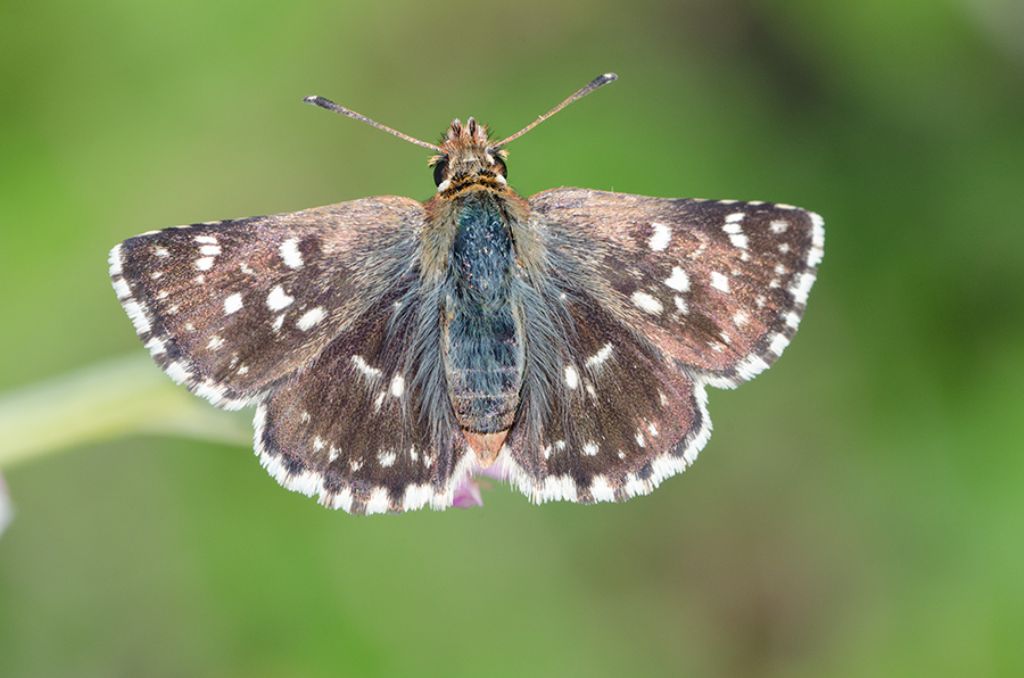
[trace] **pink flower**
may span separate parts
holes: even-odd
[[[479,476],[473,476],[465,479],[455,491],[453,501],[453,506],[459,508],[469,508],[483,505],[481,489],[489,487],[489,483],[477,483]],[[504,480],[505,476],[498,462],[488,467],[479,471],[480,475],[499,480]]]

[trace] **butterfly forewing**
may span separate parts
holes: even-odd
[[[286,214],[192,225],[154,232],[129,239],[110,252],[110,270],[116,293],[153,357],[172,378],[219,406],[241,407],[259,396],[265,389],[317,356],[331,340],[375,305],[392,286],[409,277],[416,247],[416,235],[424,220],[422,204],[406,198],[384,197],[359,200]]]
[[[715,386],[732,387],[764,370],[782,353],[799,324],[823,251],[824,230],[819,216],[793,206],[751,202],[667,199],[576,189],[556,189],[538,194],[530,200],[538,230],[544,232],[552,260],[571,282],[592,290],[614,317],[637,330],[668,355]]]

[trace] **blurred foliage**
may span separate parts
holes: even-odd
[[[1024,230],[1016,198],[1024,184],[1024,11],[1014,0],[631,2],[291,2],[10,2],[0,5],[1,282],[5,295],[0,356],[6,478],[18,515],[0,542],[0,676],[674,675],[857,676],[1024,674],[1023,494]],[[486,492],[484,509],[357,520],[277,487],[235,437],[239,420],[185,397],[145,361],[107,282],[105,255],[111,244],[144,230],[179,223],[291,210],[375,194],[429,197],[433,188],[421,150],[301,104],[302,95],[321,93],[414,135],[431,138],[453,117],[474,114],[500,132],[513,131],[597,73],[611,69],[622,79],[514,144],[509,179],[524,194],[566,184],[651,194],[777,200],[813,208],[826,216],[827,253],[802,330],[778,367],[737,391],[710,394],[716,432],[696,466],[649,497],[618,506],[531,505],[505,487]],[[139,359],[82,374],[79,368],[128,354]]]

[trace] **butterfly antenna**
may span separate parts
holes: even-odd
[[[524,135],[538,125],[573,103],[605,85],[615,81],[619,77],[614,73],[606,73],[594,78],[591,82],[571,95],[556,106],[536,119],[521,130],[497,143],[492,147],[499,148]]]
[[[305,103],[309,103],[359,121],[411,143],[441,153],[441,147],[418,139],[375,121],[361,114],[322,97],[313,95],[304,98]]]

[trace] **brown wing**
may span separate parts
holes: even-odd
[[[792,206],[752,202],[667,199],[576,189],[554,189],[531,197],[535,222],[555,260],[578,276],[577,284],[585,286],[614,317],[636,329],[669,356],[702,375],[708,384],[730,388],[762,372],[783,352],[799,325],[824,250],[823,222],[818,215]]]
[[[315,358],[334,337],[372,307],[391,287],[409,279],[416,246],[416,233],[425,220],[422,204],[407,198],[381,196],[291,213],[178,227],[136,236],[115,247],[110,254],[110,272],[116,293],[154,359],[172,378],[220,407],[239,408],[257,398],[268,386]]]
[[[624,500],[639,494],[647,494],[664,479],[689,467],[710,436],[711,424],[707,414],[705,390],[701,382],[680,369],[660,351],[608,313],[595,298],[578,290],[551,304],[566,330],[558,344],[558,353],[541,398],[527,383],[519,419],[510,436],[505,469],[514,485],[535,502],[562,500],[582,502]],[[537,364],[529,363],[527,371],[537,370]],[[536,362],[538,350],[534,350],[530,358]]]
[[[533,351],[528,369],[541,374],[532,381],[548,384],[545,388],[524,387],[523,406],[511,436],[506,468],[516,486],[535,501],[562,499],[577,501],[620,500],[645,493],[691,464],[711,435],[711,422],[706,409],[705,384],[732,387],[762,371],[781,354],[798,326],[822,254],[823,232],[819,216],[790,206],[728,201],[671,200],[576,189],[556,189],[532,197],[532,227],[544,244],[548,276],[536,285],[537,306],[552,316],[525,319]],[[544,327],[557,328],[545,338]]]
[[[262,463],[284,487],[310,495],[318,495],[321,504],[353,513],[401,512],[429,505],[441,509],[451,506],[456,485],[470,471],[473,460],[452,417],[437,364],[437,298],[413,288],[391,292],[335,340],[314,360],[276,386],[257,408],[255,446]]]

